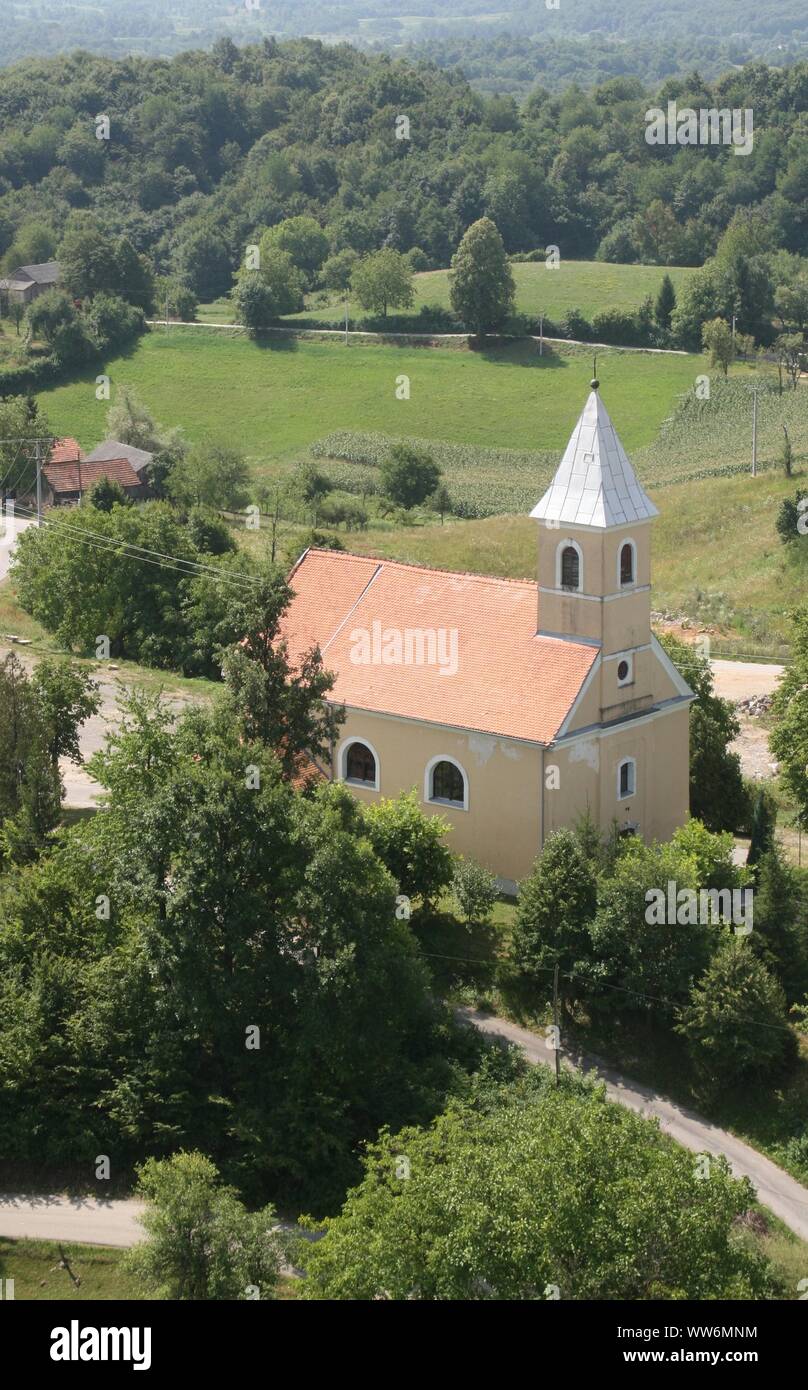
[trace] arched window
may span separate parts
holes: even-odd
[[[570,545],[566,545],[563,550],[561,556],[561,587],[574,590],[579,589],[580,579],[580,557],[577,549]]]
[[[636,789],[636,764],[635,759],[623,759],[618,766],[618,799],[622,800],[634,796]]]
[[[354,739],[346,742],[343,746],[341,754],[341,775],[343,780],[350,784],[361,786],[371,790],[379,790],[379,763],[375,750],[366,742]]]
[[[620,571],[620,582],[621,586],[632,585],[635,581],[635,548],[632,542],[628,541],[621,546],[619,563]]]
[[[468,810],[468,784],[465,772],[460,765],[452,759],[441,757],[431,760],[427,767],[425,781],[425,801],[449,805],[464,810]]]

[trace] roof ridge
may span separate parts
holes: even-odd
[[[483,583],[519,586],[534,590],[538,587],[536,582],[526,578],[518,579],[500,576],[486,575],[477,572],[448,570],[437,566],[429,566],[395,560],[386,557],[347,551],[336,551],[326,548],[310,547],[307,553],[324,555],[340,559],[359,559],[372,564],[388,566],[392,568],[431,574],[439,574],[447,577],[474,580]]]

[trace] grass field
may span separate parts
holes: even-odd
[[[655,299],[665,274],[669,273],[678,295],[687,280],[694,272],[691,268],[617,264],[562,260],[556,270],[549,270],[544,263],[513,263],[512,269],[516,286],[516,307],[519,311],[537,316],[543,314],[558,323],[569,309],[578,309],[590,318],[597,312],[610,309],[635,310],[650,293]],[[449,273],[446,269],[421,273],[415,277],[415,301],[409,313],[417,314],[424,304],[449,308]],[[335,295],[332,307],[311,306],[298,315],[289,316],[288,322],[315,320],[340,326],[344,321],[344,298]],[[230,303],[225,299],[199,306],[198,318],[203,321],[226,323],[233,321]],[[353,303],[350,315],[359,317],[363,312]]]
[[[62,1267],[59,1243],[50,1241],[12,1240],[0,1237],[0,1279],[13,1279],[15,1300],[63,1300],[69,1302],[80,1302],[102,1300],[142,1300],[146,1297],[136,1279],[120,1267],[124,1251],[116,1248],[63,1243],[61,1247],[70,1269],[80,1282],[77,1286],[67,1269]]]
[[[563,448],[585,401],[592,369],[590,353],[569,347],[540,358],[532,343],[520,343],[486,353],[405,347],[343,345],[294,339],[262,342],[190,328],[151,332],[127,354],[106,364],[113,386],[132,386],[160,422],[182,426],[191,440],[220,439],[243,449],[254,462],[257,475],[271,473],[273,460],[290,457],[335,429],[367,430],[484,446],[542,450]],[[651,444],[679,394],[688,390],[705,363],[698,357],[662,357],[639,353],[603,352],[597,362],[604,395],[627,449]],[[73,435],[88,450],[106,436],[106,405],[95,397],[95,365],[72,382],[43,391],[39,397],[57,433]],[[410,377],[410,400],[396,399],[397,379],[402,375]]]

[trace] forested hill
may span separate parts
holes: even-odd
[[[737,209],[763,209],[768,248],[808,252],[808,150],[801,127],[808,102],[808,62],[782,72],[754,64],[709,86],[698,77],[665,83],[652,100],[678,99],[680,105],[754,108],[755,149],[743,158],[724,147],[653,146],[646,143],[644,114],[652,98],[635,80],[617,79],[588,94],[572,87],[558,97],[537,90],[520,110],[511,98],[483,98],[455,74],[307,40],[242,47],[220,39],[211,53],[188,52],[172,60],[95,58],[82,53],[53,60],[31,59],[0,72],[0,249],[5,268],[46,260],[61,242],[69,218],[88,215],[194,285],[202,298],[225,291],[257,230],[299,213],[312,213],[327,231],[332,249],[421,248],[429,266],[446,266],[466,228],[483,214],[494,218],[511,253],[557,243],[565,256],[697,265],[710,256]],[[96,139],[96,117],[109,117],[109,139]],[[409,139],[396,138],[398,115],[409,119]]]
[[[427,42],[431,56],[442,65],[461,64],[483,89],[522,90],[538,76],[550,87],[574,80],[587,84],[625,73],[651,80],[686,71],[697,60],[708,77],[756,58],[780,64],[808,56],[808,9],[803,0],[685,0],[561,0],[557,9],[549,9],[543,0],[413,0],[398,7],[394,0],[171,0],[94,0],[92,6],[65,0],[0,0],[0,67],[27,56],[48,56],[78,48],[109,56],[169,56],[192,47],[210,48],[217,38],[228,37],[241,45],[272,36],[279,38],[307,36],[393,50]],[[497,43],[504,36],[505,52]]]

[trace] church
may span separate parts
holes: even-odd
[[[651,632],[651,529],[658,512],[636,478],[595,382],[551,483],[531,514],[537,529],[537,582],[447,572],[341,552],[309,549],[289,576],[294,595],[286,615],[284,633],[293,662],[316,645],[335,680],[331,697],[346,713],[327,773],[365,803],[415,788],[423,811],[446,817],[452,851],[473,857],[494,872],[507,892],[528,875],[548,835],[588,812],[606,834],[616,824],[620,833],[665,840],[687,819],[689,792],[689,705],[696,698]]]

